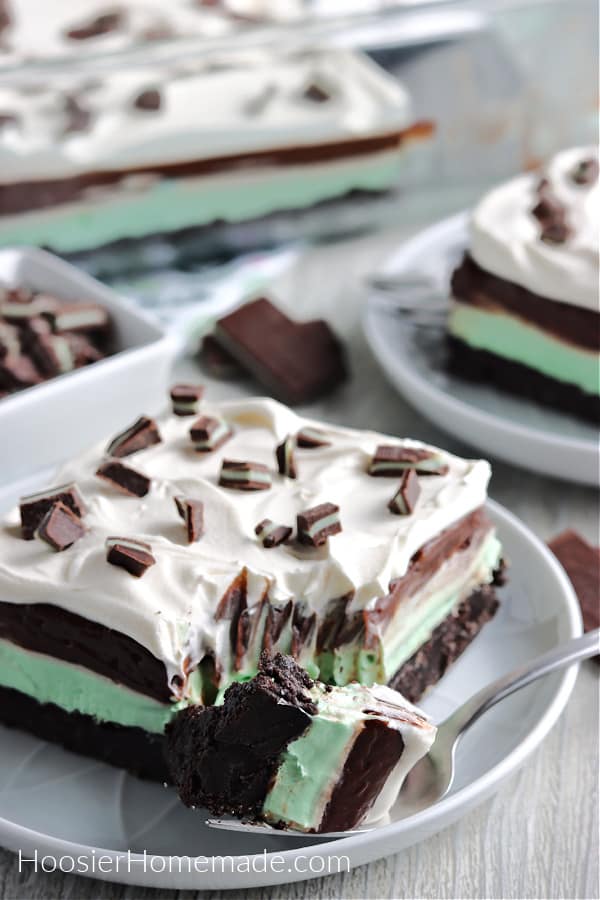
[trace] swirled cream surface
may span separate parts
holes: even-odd
[[[522,286],[541,296],[588,309],[598,310],[599,303],[598,288],[600,272],[599,240],[600,236],[600,186],[598,180],[591,184],[578,184],[572,177],[577,165],[584,159],[597,156],[597,148],[585,147],[566,150],[556,155],[541,172],[522,175],[503,184],[486,194],[472,214],[470,254],[481,267],[494,275]],[[549,191],[563,205],[571,233],[563,244],[548,243],[540,239],[540,224],[532,213],[539,199],[537,188],[542,177],[547,178]]]

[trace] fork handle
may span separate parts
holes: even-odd
[[[564,643],[494,681],[475,694],[450,715],[442,725],[452,731],[457,739],[462,734],[487,711],[501,700],[541,677],[552,672],[596,655],[600,653],[600,629],[594,629],[581,636]]]

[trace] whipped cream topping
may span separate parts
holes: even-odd
[[[186,656],[195,663],[227,638],[229,623],[214,621],[216,606],[244,565],[248,571],[248,607],[254,606],[268,589],[272,602],[284,604],[290,597],[321,615],[330,600],[355,591],[350,610],[363,608],[387,592],[390,581],[406,572],[411,556],[436,534],[485,502],[490,469],[486,461],[469,461],[443,452],[448,475],[420,477],[422,492],[414,513],[405,517],[392,515],[386,506],[397,485],[395,479],[370,477],[366,470],[377,445],[383,442],[422,447],[418,442],[385,437],[379,434],[324,425],[305,419],[270,398],[202,405],[202,414],[222,416],[233,426],[234,435],[221,449],[205,455],[194,451],[188,431],[193,420],[167,415],[158,422],[164,442],[127,457],[124,462],[152,478],[151,492],[142,499],[126,496],[95,476],[107,442],[65,466],[53,483],[76,482],[86,505],[86,535],[68,550],[54,554],[43,541],[21,539],[18,510],[14,510],[0,529],[0,595],[4,601],[18,603],[51,603],[129,635],[166,663],[168,674],[181,673]],[[266,550],[253,530],[264,518],[295,527],[297,514],[324,501],[339,505],[343,530],[317,549],[294,542]],[[106,562],[105,538],[113,536],[138,539],[151,545],[156,562],[140,580]],[[272,488],[249,494],[217,486],[223,458],[264,463],[273,473]],[[277,474],[275,445],[307,425],[321,428],[331,445],[296,451],[297,480]],[[205,534],[197,543],[189,544],[173,498],[181,495],[203,501]]]
[[[0,183],[72,177],[80,173],[119,170],[349,140],[396,133],[410,124],[410,103],[405,89],[362,54],[334,49],[282,53],[257,49],[228,55],[214,54],[168,64],[112,70],[89,76],[57,73],[50,80],[0,85]],[[151,108],[135,106],[140,93],[158,91],[159,100]],[[151,174],[130,177],[143,180],[156,177]]]
[[[598,155],[595,147],[569,149],[556,155],[542,172],[521,175],[487,193],[472,214],[470,254],[481,267],[497,276],[522,286],[544,297],[593,310],[598,310],[598,287],[600,271],[599,241],[600,233],[600,186],[598,180],[592,185],[579,185],[573,180],[572,174],[580,160]],[[540,224],[531,212],[538,202],[537,189],[541,177],[548,179],[550,192],[565,208],[567,222],[573,231],[564,244],[552,244],[540,240]]]
[[[234,18],[226,5],[216,4],[212,5],[192,0],[171,0],[168,4],[161,0],[87,0],[83,3],[75,3],[71,0],[6,0],[10,18],[2,34],[2,43],[0,49],[0,66],[59,58],[122,51],[142,45],[151,47],[154,41],[192,36],[210,39],[222,37],[238,30],[242,23]],[[110,27],[100,28],[84,37],[72,37],[71,32],[79,32],[101,17],[115,13],[119,16]],[[269,15],[268,0],[264,1],[264,14]],[[269,5],[275,6],[277,0]]]

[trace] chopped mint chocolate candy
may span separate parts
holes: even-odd
[[[59,304],[57,300],[49,295],[39,294],[35,296],[12,292],[9,296],[0,301],[0,315],[5,320],[16,325],[26,324],[30,320],[58,308]]]
[[[90,110],[83,106],[78,97],[67,94],[64,98],[64,112],[66,120],[65,123],[64,134],[75,133],[85,131],[89,126],[92,118]]]
[[[27,355],[20,354],[10,354],[0,359],[0,388],[11,390],[26,388],[40,383],[43,379],[32,361]]]
[[[298,539],[300,543],[316,546],[322,546],[329,537],[342,531],[338,505],[330,503],[324,503],[310,509],[306,510],[297,516],[297,529]]]
[[[9,6],[8,0],[0,0],[0,34],[7,28],[11,25],[12,18]]]
[[[94,362],[98,362],[104,358],[104,354],[98,350],[96,346],[82,334],[68,332],[64,334],[73,355],[74,363],[76,369]]]
[[[541,194],[540,200],[532,210],[532,214],[540,223],[544,224],[563,219],[565,214],[565,208],[561,202],[546,189]]]
[[[153,419],[141,416],[134,424],[118,435],[111,441],[106,450],[107,455],[111,457],[120,458],[127,456],[161,442],[161,437],[157,425]]]
[[[540,236],[541,240],[547,243],[556,244],[561,244],[567,241],[571,234],[571,230],[564,220],[556,220],[545,225],[542,230]]]
[[[224,419],[207,416],[201,416],[192,426],[190,430],[191,439],[197,452],[210,452],[222,446],[232,435],[232,430],[228,424]]]
[[[324,432],[310,427],[305,427],[298,432],[296,438],[297,446],[304,449],[312,449],[331,445],[331,443],[325,436]]]
[[[237,378],[243,375],[243,369],[234,357],[223,348],[212,335],[205,335],[202,341],[200,352],[200,360],[204,368],[214,377],[221,380],[227,380]]]
[[[264,548],[268,549],[273,548],[285,542],[292,535],[292,528],[274,523],[271,519],[264,519],[255,527],[255,533],[261,541]]]
[[[32,341],[29,349],[31,356],[37,367],[46,377],[53,377],[71,371],[75,368],[75,361],[69,342],[64,336],[44,333],[41,327],[36,329],[35,340]]]
[[[109,326],[109,315],[106,309],[96,304],[65,304],[54,309],[44,312],[54,332],[61,332],[70,331],[85,332],[106,331]]]
[[[156,111],[160,109],[162,100],[160,92],[156,89],[147,89],[138,94],[134,101],[134,108],[144,111]]]
[[[96,472],[96,476],[110,483],[120,491],[130,496],[143,497],[147,495],[150,489],[151,483],[151,479],[136,470],[129,467],[117,460],[111,460],[101,465]]]
[[[20,352],[20,343],[17,330],[13,325],[0,321],[0,359],[10,356],[18,355]]]
[[[263,464],[255,462],[223,460],[219,481],[220,486],[236,490],[249,491],[268,490],[272,484],[271,471]]]
[[[204,389],[203,385],[177,384],[170,389],[170,396],[172,403],[172,410],[175,415],[180,416],[188,416],[197,415],[200,402],[204,394]]]
[[[279,473],[292,479],[296,479],[297,475],[295,464],[294,455],[295,442],[293,437],[288,435],[285,439],[276,449],[276,456]]]
[[[58,552],[66,550],[84,535],[86,530],[79,516],[74,513],[66,504],[59,501],[52,505],[43,518],[35,532],[35,536],[43,540]]]
[[[202,501],[188,498],[180,495],[174,498],[175,504],[178,512],[185,524],[188,539],[188,543],[193,543],[199,540],[202,536],[204,532],[204,505]]]
[[[303,97],[308,100],[317,103],[323,103],[328,101],[332,98],[330,92],[321,85],[315,81],[312,81],[305,89],[303,93]]]
[[[264,112],[271,100],[277,93],[277,85],[270,83],[262,86],[258,93],[251,97],[243,104],[242,111],[246,116],[257,116]]]
[[[153,555],[151,546],[144,542],[122,537],[110,537],[106,539],[107,563],[124,569],[135,577],[142,577],[146,572],[156,561]]]
[[[370,475],[376,477],[395,477],[400,476],[408,469],[412,469],[421,475],[445,475],[449,470],[441,455],[430,450],[392,445],[379,445],[376,449],[368,470]]]
[[[72,40],[85,40],[106,34],[116,30],[122,25],[124,20],[123,15],[120,11],[110,11],[99,15],[66,31],[66,36]]]
[[[589,185],[594,183],[598,180],[599,174],[599,164],[598,159],[591,157],[582,160],[577,164],[572,173],[572,180],[579,185]]]
[[[404,473],[399,487],[396,493],[390,501],[388,507],[393,514],[400,515],[410,515],[414,510],[417,501],[421,492],[417,474],[414,469],[409,469]]]
[[[47,513],[55,504],[61,503],[70,509],[75,515],[81,519],[86,511],[85,505],[77,488],[73,482],[53,487],[36,493],[21,497],[19,506],[22,535],[25,540],[33,539],[36,530]]]

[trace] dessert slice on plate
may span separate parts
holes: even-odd
[[[474,381],[489,382],[543,404],[592,421],[600,420],[600,317],[598,288],[600,259],[598,241],[600,226],[600,198],[597,151],[589,147],[560,152],[541,173],[522,175],[486,194],[472,215],[470,248],[453,276],[449,328],[452,370]]]
[[[498,604],[495,588],[501,573],[501,547],[485,508],[490,466],[483,460],[466,460],[420,442],[316,422],[265,398],[215,404],[188,384],[198,416],[183,416],[177,391],[171,412],[154,421],[146,416],[66,466],[47,489],[24,498],[0,528],[0,720],[160,781],[167,777],[162,753],[165,726],[185,705],[217,703],[230,685],[256,676],[262,651],[287,653],[314,678],[333,686],[389,684],[414,702],[441,677],[494,614]],[[359,690],[354,686],[348,692],[324,693],[318,709],[341,707]],[[375,693],[360,706],[375,709]]]
[[[202,806],[217,814],[226,812],[252,820],[262,820],[279,827],[312,832],[342,831],[383,817],[394,803],[406,774],[432,745],[437,728],[397,692],[383,685],[367,687],[354,682],[344,687],[332,687],[312,680],[291,658],[278,653],[273,657],[262,653],[258,674],[249,681],[232,685],[225,693],[223,705],[205,707],[189,706],[174,718],[168,729],[168,755],[172,778],[183,802],[189,806]]]

